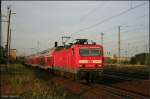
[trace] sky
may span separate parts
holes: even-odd
[[[104,51],[105,56],[117,55],[118,51],[118,27],[120,26],[121,51],[121,56],[132,56],[138,53],[144,52],[148,52],[149,44],[149,1],[2,1],[1,10],[2,8],[2,16],[7,16],[7,6],[10,5],[12,12],[17,13],[11,15],[11,26],[12,33],[11,44],[11,48],[17,49],[17,56],[28,55],[53,47],[55,41],[58,41],[58,45],[61,45],[61,36],[70,36],[75,39],[80,38],[86,38],[94,41],[98,44],[101,44],[101,33],[104,33],[103,37],[103,41]],[[6,38],[7,22],[1,22],[2,26],[2,31],[1,29],[2,37],[2,43],[3,47],[6,43]],[[2,17],[3,21],[7,20],[7,17]],[[67,42],[70,42],[74,39],[71,39]]]

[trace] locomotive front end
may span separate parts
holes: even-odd
[[[79,67],[82,68],[97,69],[102,67],[103,65],[103,59],[102,48],[98,47],[81,47],[83,48],[79,48],[79,60],[78,58]]]
[[[104,57],[103,56],[103,47],[100,45],[83,45],[79,47],[78,50],[78,57],[77,61],[78,65],[78,75],[80,79],[86,78],[88,82],[89,80],[94,81],[95,79],[99,79],[96,77],[100,77],[101,73],[102,74]]]

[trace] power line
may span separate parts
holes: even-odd
[[[120,34],[120,30],[121,26],[118,26],[118,65],[120,65],[120,56],[121,44]]]
[[[145,40],[145,37],[149,37],[146,35],[141,36],[141,35],[134,37],[134,38],[136,38],[136,39],[133,39],[133,37],[131,38],[122,39],[123,42],[127,41],[134,42],[134,41],[140,41],[141,39],[144,39]],[[116,42],[116,41],[110,40],[110,41],[104,42],[105,44],[112,44],[112,42]],[[143,37],[143,38],[142,38]],[[138,39],[137,38],[138,38]],[[106,41],[106,40],[105,41]],[[133,41],[132,41],[133,40]]]
[[[101,30],[102,31],[106,34],[108,33],[105,32],[112,31],[112,29],[116,29],[116,26],[112,26],[114,27],[107,28],[109,29]],[[98,31],[94,33],[100,33]],[[92,31],[92,33],[93,33],[93,32]]]
[[[128,33],[134,33],[130,31],[136,30],[133,32],[138,31],[144,28],[146,28],[142,25],[142,26],[139,25],[140,27],[137,27],[135,26],[135,28],[131,28],[121,32],[124,33],[128,34]],[[109,34],[109,36],[111,35],[114,35],[114,33],[116,33],[116,32],[111,32],[111,34]],[[109,38],[112,38],[112,37],[109,37]],[[112,31],[112,30],[111,31]],[[107,35],[108,36],[108,35]],[[106,37],[107,38],[107,37]]]
[[[110,20],[117,17],[122,15],[134,9],[144,5],[148,3],[146,2],[141,4],[140,4],[128,9],[117,14],[103,20],[97,23],[90,26],[86,28],[81,29],[76,32],[74,33],[76,33],[87,30],[88,29],[92,28],[97,26]]]
[[[123,45],[125,46],[122,46],[121,51],[124,49],[128,48],[129,50],[129,44],[132,46],[138,46],[142,47],[140,46],[146,44],[148,44],[148,42],[140,42],[142,41],[138,42],[137,44],[137,42],[133,44],[133,42],[127,43]],[[106,47],[105,50],[108,49],[106,50],[110,50],[113,51],[111,50],[117,51],[118,47],[117,49],[117,44],[113,45],[113,47],[108,46],[104,46]],[[131,49],[131,48],[130,47],[130,49]],[[140,45],[139,45],[139,44],[140,44]]]
[[[136,34],[136,36],[131,37],[130,35],[130,38],[128,38],[128,37],[124,39],[123,37],[123,41],[126,40],[130,40],[131,38],[131,41],[134,37],[135,38],[148,37],[147,33],[146,35]],[[113,42],[113,40],[109,40],[109,41],[108,40],[108,39],[112,39],[112,37],[110,36],[108,37],[109,36],[105,37],[106,39],[107,37],[107,40],[105,39],[106,40],[104,41],[111,42]],[[127,31],[122,31],[125,32]],[[127,33],[129,33],[128,31]],[[142,34],[143,34],[143,33],[142,32]],[[115,38],[114,37],[114,39],[115,39]],[[137,39],[136,38],[136,40],[137,40]]]
[[[103,46],[103,37],[104,33],[101,33],[101,43]]]
[[[137,25],[140,21],[140,19],[142,19],[146,17],[147,16],[149,16],[149,14],[144,14],[144,15],[134,18],[136,20],[132,20],[134,21],[134,24],[123,23],[121,23],[126,25],[129,26],[133,26]]]
[[[135,45],[135,44],[138,44],[139,45],[140,44],[148,42],[148,40],[142,39],[141,40],[135,40],[135,41],[130,42],[131,43]],[[124,43],[127,44],[127,43]],[[129,43],[129,42],[128,43]]]
[[[130,25],[129,29],[124,29],[127,30],[132,30],[136,29],[136,30],[144,26],[143,24],[137,25],[137,24],[133,26],[132,24],[132,26]],[[123,31],[121,32],[125,32],[127,31]]]
[[[143,23],[142,26],[141,26],[141,24],[139,25],[136,24],[139,23],[139,20],[137,20],[137,19],[141,19],[144,18],[145,16],[148,16],[147,14],[145,14],[139,17],[135,18],[136,19],[135,21],[137,22],[133,24],[127,24],[127,23],[125,23],[128,27],[133,27],[133,26],[136,27],[136,26],[141,26],[140,28],[136,28],[136,30],[141,29],[141,27],[143,27]],[[108,32],[111,31],[112,32],[112,29],[116,29],[116,26],[113,26],[113,27],[104,30],[100,30],[103,31],[104,33],[107,34],[106,32]],[[116,33],[116,32],[111,33],[111,34],[109,33],[109,35],[113,35],[113,33]],[[100,33],[98,31],[95,31],[94,33]],[[127,31],[122,31],[122,32],[127,32],[128,33],[128,30]],[[129,30],[135,30],[135,29],[129,29]],[[136,20],[137,20],[137,21]],[[122,25],[121,26],[122,26]],[[93,32],[92,33],[93,33]],[[98,36],[97,36],[98,37]]]
[[[86,19],[86,17],[90,16],[88,15],[94,12],[98,7],[99,9],[104,7],[105,3],[103,5],[99,5],[95,8],[88,12],[87,14],[80,18],[80,21],[82,21]],[[99,6],[100,6],[100,7],[99,8]]]

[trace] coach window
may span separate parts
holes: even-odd
[[[48,61],[52,60],[51,59],[51,57],[48,57]]]
[[[72,54],[74,57],[74,48],[72,48]]]

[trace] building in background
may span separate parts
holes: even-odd
[[[110,56],[106,56],[105,59],[105,63],[113,63],[111,64],[117,63],[117,62],[119,59],[119,57],[116,55],[108,55]],[[128,63],[130,61],[130,57],[122,56],[120,56],[120,60],[121,63]]]
[[[10,54],[10,58],[9,56],[10,60],[11,61],[15,61],[16,59],[16,51],[17,53],[16,49],[10,49],[9,52]]]

